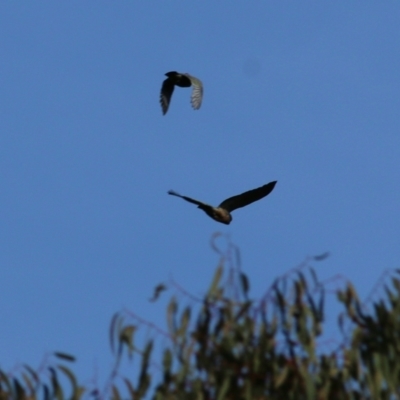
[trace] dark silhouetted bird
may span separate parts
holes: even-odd
[[[199,201],[179,194],[171,190],[167,193],[176,196],[196,205],[214,220],[228,225],[232,221],[232,217],[230,213],[236,209],[247,206],[248,205],[263,198],[272,192],[277,182],[276,180],[263,186],[243,193],[229,198],[223,201],[218,207],[214,207]]]
[[[196,110],[200,108],[202,102],[203,92],[203,87],[202,82],[198,79],[192,76],[187,73],[182,74],[175,71],[172,71],[165,74],[168,78],[164,80],[162,86],[160,96],[160,101],[162,109],[163,115],[167,113],[175,85],[181,87],[188,87],[192,86],[191,103],[192,107]]]

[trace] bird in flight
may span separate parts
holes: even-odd
[[[277,182],[278,181],[274,181],[255,189],[254,189],[229,198],[223,201],[218,207],[214,207],[207,204],[191,198],[183,196],[172,190],[168,191],[168,194],[179,197],[198,206],[202,210],[210,217],[216,221],[229,225],[232,220],[231,212],[239,208],[244,207],[263,198],[272,192]]]
[[[182,74],[175,71],[171,71],[166,73],[167,78],[163,82],[160,95],[160,103],[162,108],[163,116],[167,113],[175,85],[181,87],[188,87],[192,86],[191,103],[193,109],[198,110],[201,106],[203,94],[203,87],[202,82],[198,79],[192,76],[187,73]]]

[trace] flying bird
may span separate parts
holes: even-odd
[[[243,193],[229,198],[223,201],[217,208],[186,196],[183,196],[172,190],[168,191],[168,194],[179,197],[198,206],[202,210],[210,217],[216,221],[229,225],[232,220],[231,212],[239,208],[244,207],[263,198],[272,192],[277,182],[278,181],[273,181],[261,187]]]
[[[187,73],[182,74],[175,71],[171,71],[166,73],[167,78],[163,82],[160,95],[160,103],[162,108],[163,116],[167,113],[175,85],[181,87],[188,87],[192,86],[191,103],[193,109],[198,110],[201,106],[203,94],[203,87],[202,82],[198,79],[192,76]]]

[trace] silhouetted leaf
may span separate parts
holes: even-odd
[[[35,390],[35,386],[30,378],[26,373],[22,372],[21,374],[22,376],[23,382],[24,380],[25,385],[30,393],[33,393]]]
[[[131,357],[133,353],[134,349],[133,339],[134,337],[134,332],[136,331],[137,327],[133,325],[126,325],[122,330],[119,335],[119,340],[121,344],[125,344],[128,348],[129,356]]]
[[[330,255],[329,251],[325,252],[319,255],[314,256],[313,259],[316,261],[322,261],[329,257]]]
[[[40,381],[38,375],[29,365],[25,364],[23,366],[29,373],[33,378],[35,382],[36,385],[39,384]]]
[[[136,394],[133,386],[131,382],[126,378],[124,378],[124,381],[127,387],[131,399],[136,399]]]
[[[218,394],[217,400],[224,400],[226,399],[226,395],[229,389],[230,383],[230,377],[228,376],[226,376],[222,385],[219,389]]]
[[[56,370],[52,367],[49,367],[48,370],[50,371],[51,375],[51,383],[53,391],[53,397],[59,400],[63,400],[63,393],[62,388],[60,385],[58,381],[57,374]]]
[[[64,353],[58,352],[54,352],[54,355],[59,358],[67,361],[71,361],[72,362],[76,360],[74,356]]]
[[[188,307],[186,307],[186,308],[182,314],[181,319],[181,324],[177,336],[182,336],[186,334],[187,328],[189,324],[190,319],[191,309]]]
[[[168,325],[170,332],[174,335],[176,330],[175,317],[175,315],[177,311],[177,303],[175,297],[172,297],[167,309],[167,319]]]
[[[164,373],[167,371],[170,371],[172,364],[172,354],[169,348],[164,351],[163,357],[163,361]]]
[[[77,398],[78,392],[78,386],[77,381],[75,376],[70,369],[69,369],[62,365],[58,365],[57,368],[65,374],[69,380],[71,384],[72,388],[72,398],[75,399]]]
[[[50,400],[50,391],[47,385],[45,383],[43,386],[43,396],[44,400]]]
[[[252,303],[251,301],[246,301],[241,307],[236,315],[234,319],[236,322],[244,315],[245,315],[250,307],[251,307]]]
[[[143,353],[142,364],[147,366],[149,362],[149,361],[153,346],[153,342],[151,341],[149,341],[146,345],[145,349]]]
[[[208,293],[207,297],[211,297],[212,298],[216,296],[217,296],[217,291],[219,284],[223,271],[223,266],[218,266],[215,273],[212,283],[208,292]]]
[[[14,388],[15,400],[25,400],[25,393],[24,389],[21,385],[18,380],[14,378],[13,380]]]
[[[244,273],[240,273],[240,279],[242,291],[246,298],[247,298],[249,289],[249,282],[247,277]]]
[[[148,372],[149,361],[153,346],[153,342],[149,341],[146,346],[142,356],[141,370],[139,378],[138,389],[137,388],[138,398],[142,398],[139,396],[144,396],[147,391],[149,386],[150,386],[150,376]]]
[[[220,332],[223,327],[224,327],[225,323],[225,314],[220,309],[219,311],[219,318],[215,326],[214,331],[214,336],[217,336]]]
[[[3,383],[0,387],[4,387],[4,385],[6,386],[8,393],[12,393],[13,391],[12,384],[6,374],[1,370],[0,371],[0,384]]]
[[[319,321],[319,314],[318,310],[316,306],[313,298],[308,291],[306,292],[307,300],[309,305],[311,310],[310,310],[315,321]]]
[[[310,267],[310,272],[313,279],[314,285],[314,286],[318,287],[320,286],[319,284],[319,280],[318,282],[317,276],[313,268]]]
[[[114,343],[114,339],[116,328],[116,324],[119,314],[120,313],[115,313],[112,318],[111,320],[109,334],[110,343],[111,351],[114,355],[115,353]]]
[[[167,289],[167,288],[164,284],[160,284],[155,287],[154,292],[152,298],[149,299],[149,301],[153,302],[157,300],[161,293]]]
[[[400,280],[397,278],[393,277],[392,279],[392,283],[395,288],[396,288],[397,292],[400,292]]]
[[[320,299],[318,307],[318,320],[319,322],[323,322],[324,320],[324,301],[325,293],[324,289],[322,289],[320,295]]]
[[[275,388],[278,389],[284,382],[289,373],[289,369],[286,365],[279,373],[275,378],[274,383]]]
[[[300,279],[302,289],[307,290],[307,282],[304,275],[301,271],[297,271],[298,277],[299,275],[299,281]]]
[[[344,322],[346,317],[345,314],[341,313],[338,318],[338,323],[340,330],[342,334],[345,334],[344,327]]]
[[[122,400],[122,399],[118,390],[116,386],[114,384],[112,387],[112,395],[111,399],[114,400]]]
[[[276,297],[278,302],[278,306],[282,314],[282,316],[285,311],[285,300],[277,285],[274,286]]]

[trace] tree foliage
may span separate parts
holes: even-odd
[[[211,400],[322,399],[393,399],[400,395],[400,271],[392,271],[379,286],[382,290],[380,296],[367,304],[361,303],[353,285],[347,282],[335,292],[343,310],[337,321],[343,335],[334,348],[328,349],[320,343],[325,322],[326,285],[318,281],[315,270],[307,263],[277,279],[261,299],[251,299],[249,278],[237,267],[230,267],[224,258],[216,271],[207,293],[200,299],[184,304],[173,295],[167,308],[167,331],[163,335],[167,338],[161,352],[154,351],[154,339],[148,339],[142,349],[135,344],[135,333],[144,325],[153,326],[131,313],[123,312],[115,314],[110,325],[110,339],[116,366],[110,374],[110,383],[105,390],[90,390],[79,383],[69,364],[74,361],[74,357],[61,353],[55,353],[49,356],[38,371],[26,365],[10,374],[0,370],[0,399],[80,399],[84,398],[107,399],[164,399]],[[118,370],[122,357],[131,357],[135,353],[139,354],[141,361],[136,376],[123,378]],[[159,373],[153,372],[153,363],[157,353],[161,358],[158,367]],[[157,285],[153,302],[168,285]],[[176,292],[182,290],[175,285]]]

